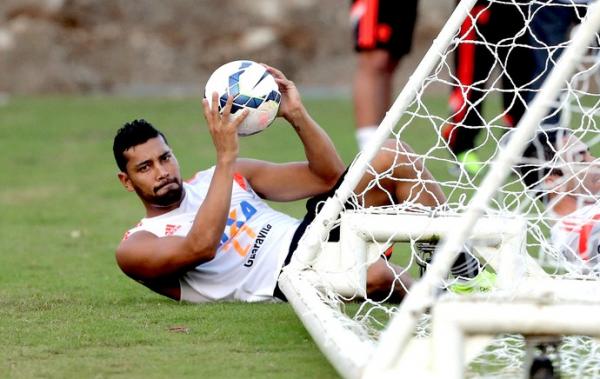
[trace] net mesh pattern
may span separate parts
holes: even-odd
[[[477,2],[434,69],[420,85],[416,96],[391,133],[381,152],[395,157],[390,165],[381,168],[374,160],[365,173],[371,178],[364,190],[349,198],[355,209],[362,209],[373,192],[391,204],[377,210],[382,213],[415,213],[435,217],[441,214],[462,214],[484,177],[493,168],[493,159],[504,147],[544,81],[567,46],[587,11],[589,4],[579,1],[524,1],[495,0]],[[600,166],[595,157],[600,155],[600,127],[598,123],[600,107],[600,49],[595,42],[577,63],[576,71],[549,106],[548,113],[528,147],[527,156],[520,159],[484,213],[490,216],[518,214],[527,220],[527,253],[555,278],[567,277],[597,280],[600,270],[600,196]],[[330,291],[324,295],[327,303],[340,311],[340,323],[346,323],[368,339],[376,340],[398,307],[389,301],[394,293],[392,289],[378,299],[343,298]],[[526,365],[527,342],[521,335],[498,335],[490,346],[471,363],[467,371],[467,377],[516,377]],[[547,353],[563,377],[600,377],[600,346],[594,339],[584,336],[566,336],[557,339],[556,347]],[[429,258],[419,247],[419,237],[403,243],[377,240],[372,241],[382,255],[393,245],[394,254],[385,263],[392,271],[396,265],[397,286],[403,286],[402,275],[418,276],[422,266],[426,267]],[[440,290],[452,293],[452,285],[473,280],[474,291],[483,290],[477,280],[450,275]],[[427,206],[421,204],[438,185],[447,199]],[[429,317],[425,314],[416,331],[418,337],[429,336]],[[416,168],[418,172],[408,178],[402,173]],[[484,260],[478,259],[482,270],[490,269]],[[400,187],[404,196],[400,199],[394,190]]]

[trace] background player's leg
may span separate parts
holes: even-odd
[[[520,33],[525,27],[525,20],[522,14],[527,14],[528,8],[525,4],[517,7],[512,4],[498,4],[490,22],[490,30],[496,30],[497,36],[492,42],[505,41],[515,41],[511,44],[505,43],[498,47],[498,59],[506,66],[502,70],[502,78],[504,119],[507,126],[512,127],[516,126],[525,112],[528,93],[527,88],[531,79],[531,65],[522,63],[532,61],[533,57],[532,50],[528,45],[530,36],[526,33]],[[507,19],[515,21],[507,24]]]
[[[357,66],[355,70],[353,81],[353,96],[356,130],[356,136],[359,148],[363,148],[375,132],[392,102],[393,84],[394,75],[401,58],[410,52],[414,28],[417,15],[417,0],[355,0],[351,9],[351,17],[357,54]]]
[[[487,2],[481,1],[471,10],[471,17],[466,19],[461,27],[461,37],[463,42],[458,45],[454,55],[455,69],[455,75],[458,82],[450,95],[449,106],[452,113],[452,123],[445,126],[443,133],[451,151],[455,155],[457,160],[469,174],[476,174],[483,167],[474,151],[475,141],[480,131],[481,126],[485,124],[482,114],[482,105],[486,92],[485,88],[489,74],[489,69],[493,63],[493,57],[486,47],[477,43],[485,39],[488,32],[488,25],[493,9]]]
[[[354,111],[357,129],[357,139],[360,149],[364,146],[372,135],[383,118],[391,102],[393,76],[399,60],[391,57],[389,52],[384,50],[362,51],[358,55],[357,68],[354,75],[353,92]]]

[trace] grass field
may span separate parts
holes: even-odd
[[[135,196],[124,191],[118,182],[111,147],[115,131],[123,122],[144,117],[165,132],[181,164],[184,177],[191,177],[195,171],[213,164],[213,150],[201,113],[198,99],[119,99],[91,98],[58,98],[14,99],[0,110],[0,139],[4,153],[0,194],[0,237],[0,378],[164,378],[207,377],[216,378],[247,377],[326,378],[337,376],[287,304],[241,304],[235,303],[200,305],[180,304],[160,297],[125,277],[116,266],[113,252],[123,233],[143,216],[142,208]],[[290,127],[280,121],[263,134],[241,140],[241,156],[283,161],[303,159],[302,147]],[[355,154],[350,101],[342,100],[307,101],[307,106],[332,137],[346,162],[350,162]],[[417,149],[428,144],[434,136],[417,130],[409,141]],[[303,214],[303,203],[277,204],[278,209],[299,217]],[[432,171],[442,178],[448,173],[440,166]],[[444,98],[434,104],[444,113]]]

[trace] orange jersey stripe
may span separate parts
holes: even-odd
[[[240,173],[236,172],[235,174],[234,172],[234,179],[240,187],[246,191],[248,190],[246,181],[245,179]]]

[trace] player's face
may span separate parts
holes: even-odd
[[[585,197],[592,199],[596,199],[600,193],[600,161],[591,154],[587,145],[578,138],[574,136],[566,137],[563,148],[561,150],[560,158],[564,163],[564,167],[560,169],[563,173],[563,178],[567,185],[567,191]]]
[[[123,152],[127,160],[127,172],[118,174],[122,184],[130,191],[135,191],[144,202],[150,205],[162,207],[177,205],[183,195],[183,190],[179,165],[169,146],[164,141],[161,136],[151,139],[142,144],[133,147]]]

